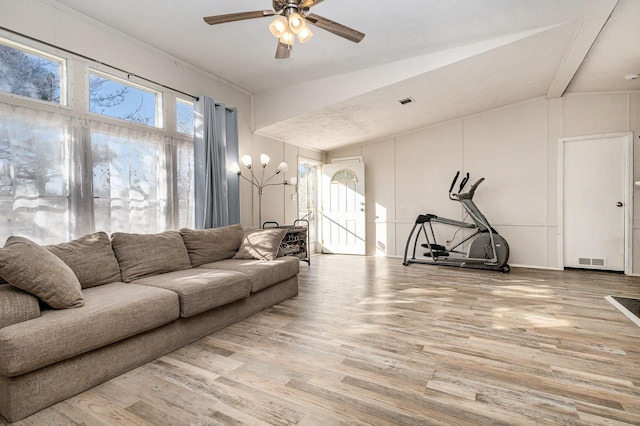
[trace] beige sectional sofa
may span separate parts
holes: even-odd
[[[21,237],[10,237],[0,252],[0,276],[8,283],[0,284],[0,415],[13,422],[101,383],[293,296],[298,293],[299,259],[292,257],[277,257],[277,250],[286,231],[278,229],[248,231],[237,225],[214,229],[169,231],[157,234],[114,233],[111,237],[101,231],[67,243],[43,247]]]

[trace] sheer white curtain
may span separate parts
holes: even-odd
[[[20,107],[0,102],[0,245],[11,235],[22,235],[43,244],[65,241],[93,231],[150,233],[183,227],[193,227],[194,212],[193,170],[194,166],[193,145],[191,141],[170,137],[158,131],[147,131],[95,120],[90,121],[58,113]]]
[[[2,245],[9,235],[21,235],[31,237],[43,243],[54,242],[68,239],[70,234],[69,217],[69,172],[70,160],[67,148],[71,135],[71,121],[69,117],[0,103],[0,240]]]

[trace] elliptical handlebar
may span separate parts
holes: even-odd
[[[457,171],[457,172],[451,184],[449,191],[450,197],[456,182],[459,176],[460,172],[461,171]]]
[[[477,188],[484,180],[485,178],[481,178],[472,185],[468,192],[464,193],[462,191],[468,182],[470,177],[468,172],[462,180],[458,189],[458,193],[452,193],[454,187],[460,174],[460,171],[458,171],[455,176],[451,184],[449,191],[449,197],[451,200],[458,201],[462,199],[472,199]]]

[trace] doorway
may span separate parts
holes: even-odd
[[[365,171],[363,162],[338,162],[322,166],[322,204],[321,208],[322,246],[323,253],[347,254],[364,255],[366,251],[365,236]]]
[[[559,217],[560,229],[559,260],[561,267],[569,267],[618,271],[631,274],[631,225],[633,198],[631,181],[632,165],[632,135],[628,133],[565,138],[559,140]]]
[[[317,206],[319,179],[321,167],[321,162],[315,160],[299,157],[298,162],[298,218],[309,221],[308,238],[309,253],[314,253],[320,250],[317,246],[317,230],[318,226],[317,215]]]

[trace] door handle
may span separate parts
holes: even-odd
[[[616,205],[618,207],[622,207],[623,205],[623,203],[621,202],[617,202]]]

